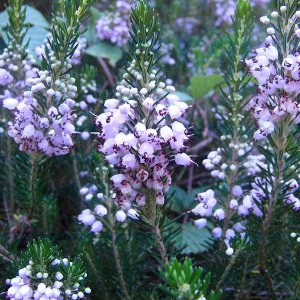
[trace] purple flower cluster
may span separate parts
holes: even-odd
[[[103,219],[109,212],[107,208],[108,207],[112,208],[113,203],[112,202],[113,195],[113,191],[109,191],[104,193],[98,192],[98,187],[94,184],[87,184],[81,188],[79,192],[84,201],[88,203],[92,203],[93,209],[84,209],[78,217],[79,222],[86,226],[90,226],[90,231],[95,234],[100,233],[103,229]],[[138,219],[139,215],[133,208],[129,208],[127,211],[117,210],[114,217],[116,221],[121,223],[126,222],[127,216],[132,219]],[[103,166],[104,173],[107,169]],[[81,171],[81,174],[88,175],[83,173]]]
[[[115,12],[111,14],[107,14],[98,20],[96,26],[97,35],[100,40],[107,40],[114,44],[115,44],[121,47],[127,43],[130,36],[129,33],[129,18],[131,9],[131,5],[129,0],[117,0],[116,5]]]
[[[86,38],[78,38],[76,45],[76,48],[72,56],[71,57],[71,62],[73,65],[77,65],[80,64],[82,58],[84,53],[84,51],[87,46],[87,42]],[[45,51],[46,47],[50,47],[48,40],[52,41],[52,35],[49,33],[44,41],[43,45],[35,47],[35,53],[37,57],[41,60],[42,60],[42,57],[45,56]]]
[[[250,101],[249,106],[253,113],[253,115],[257,122],[259,128],[254,134],[254,139],[259,140],[264,138],[275,130],[276,124],[282,122],[287,118],[295,124],[300,123],[300,106],[297,100],[300,90],[300,57],[299,53],[289,54],[283,59],[279,58],[277,49],[267,42],[265,47],[254,50],[255,56],[245,61],[252,75],[258,82],[258,95]]]
[[[90,231],[95,234],[100,233],[103,229],[103,223],[102,219],[106,216],[108,212],[106,206],[102,204],[98,204],[94,206],[93,210],[89,209],[84,209],[78,217],[78,221],[84,225],[86,226],[90,226],[91,227]],[[132,219],[138,219],[139,217],[138,213],[133,208],[129,208],[126,212],[122,210],[118,210],[115,214],[115,220],[118,222],[122,223],[126,221],[127,216]]]
[[[213,216],[214,222],[218,225],[212,229],[212,234],[214,238],[218,239],[223,238],[224,242],[227,247],[226,254],[231,256],[233,253],[233,249],[230,245],[230,241],[239,233],[242,238],[244,237],[245,227],[242,222],[237,222],[232,224],[232,222],[228,222],[239,208],[242,205],[248,205],[249,208],[253,206],[253,204],[245,203],[244,199],[242,204],[238,204],[238,198],[240,198],[243,192],[240,186],[235,186],[233,190],[233,194],[236,199],[230,200],[230,205],[226,211],[221,207],[219,207],[217,199],[215,197],[214,191],[210,189],[202,193],[197,194],[196,199],[199,204],[191,211],[196,215],[202,217],[194,221],[195,225],[199,228],[203,228],[207,225],[209,217]]]
[[[179,31],[184,33],[185,34],[192,34],[193,31],[195,27],[198,23],[198,21],[196,18],[190,17],[180,17],[182,18],[177,18],[174,23],[174,26],[176,30],[180,30]]]
[[[231,24],[232,22],[232,17],[234,14],[236,6],[236,1],[232,0],[211,0],[214,2],[215,6],[215,14],[217,18],[214,25],[219,26],[223,24],[223,23],[227,24]],[[251,0],[251,3],[253,6],[264,7],[271,1],[269,0]]]
[[[213,237],[217,239],[223,239],[227,247],[226,254],[233,255],[233,250],[229,243],[238,233],[243,239],[246,228],[243,220],[251,214],[253,214],[260,218],[264,215],[261,208],[268,199],[268,195],[272,194],[272,185],[266,180],[259,176],[260,171],[267,168],[263,155],[248,155],[246,161],[243,162],[243,166],[239,166],[247,176],[251,176],[258,175],[252,184],[249,192],[245,192],[241,186],[237,185],[233,187],[232,192],[233,197],[225,207],[216,199],[214,191],[210,189],[202,193],[197,194],[196,199],[199,204],[191,212],[201,218],[194,221],[195,225],[199,228],[205,227],[208,223],[208,218],[214,217],[213,223],[217,225],[212,230]],[[236,166],[233,167],[226,164],[223,159],[221,149],[209,153],[208,157],[203,162],[206,169],[210,170],[212,176],[222,180],[226,177],[226,170],[230,169],[232,171]],[[300,208],[300,200],[293,194],[298,188],[298,184],[296,180],[292,179],[285,184],[283,189],[287,191],[286,195],[282,202],[290,206],[297,212]],[[245,153],[242,147],[242,151],[239,155],[245,155]],[[242,221],[237,221],[239,217]]]
[[[91,288],[84,288],[82,283],[83,277],[80,277],[75,285],[71,285],[70,280],[63,275],[62,269],[66,269],[73,264],[68,259],[64,258],[65,259],[56,259],[52,262],[51,269],[46,271],[44,270],[38,271],[35,269],[32,261],[25,267],[19,270],[18,275],[14,278],[10,279],[6,281],[10,287],[7,292],[7,298],[13,300],[22,299],[49,300],[78,299],[82,299],[86,297],[86,294],[91,294]]]
[[[158,205],[162,205],[164,201],[164,196],[170,185],[172,171],[171,162],[174,161],[178,165],[188,166],[192,163],[190,158],[184,151],[189,138],[187,129],[180,120],[185,113],[188,107],[186,103],[179,101],[178,96],[174,94],[175,90],[174,86],[166,86],[165,82],[160,82],[155,68],[148,75],[149,81],[145,82],[138,70],[135,59],[129,67],[128,72],[123,75],[125,79],[131,75],[140,82],[141,88],[134,88],[127,80],[123,80],[120,85],[116,87],[118,99],[109,99],[105,101],[106,111],[97,117],[95,122],[99,129],[98,139],[99,143],[98,149],[105,155],[108,162],[119,169],[120,173],[111,177],[111,181],[116,194],[115,201],[125,208],[129,208],[134,200],[138,205],[145,205],[146,200],[154,199]]]
[[[58,81],[57,79],[54,83],[49,71],[41,71],[36,72],[35,77],[31,77],[26,80],[31,87],[29,91],[24,91],[22,99],[8,98],[3,101],[3,106],[11,111],[13,115],[13,120],[8,123],[9,128],[8,133],[20,147],[20,151],[37,152],[43,153],[49,156],[69,154],[70,149],[73,145],[72,136],[75,132],[75,128],[73,122],[75,117],[72,109],[75,105],[75,101],[71,99],[76,96],[77,89],[74,85],[76,79],[70,78],[69,74],[62,75]],[[69,60],[68,65],[72,65]]]

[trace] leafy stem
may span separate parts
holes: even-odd
[[[109,194],[109,188],[106,181],[105,177],[104,183],[106,194],[106,201],[107,211],[109,230],[111,234],[112,244],[113,253],[116,266],[116,268],[122,292],[126,300],[130,300],[130,297],[127,289],[122,267],[120,253],[119,254],[119,249],[117,243],[117,237],[115,225],[115,219],[113,214],[112,205],[112,200]]]

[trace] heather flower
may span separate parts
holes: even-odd
[[[0,85],[5,86],[9,84],[13,81],[13,77],[12,76],[7,70],[0,68]]]
[[[133,201],[141,203],[138,199],[143,198],[145,188],[150,189],[160,203],[163,204],[163,195],[168,189],[171,183],[172,168],[170,163],[172,159],[176,164],[188,166],[192,163],[191,159],[184,153],[185,145],[189,138],[185,126],[179,121],[188,107],[185,103],[180,102],[178,97],[173,94],[162,96],[175,88],[166,86],[164,82],[155,83],[156,75],[156,70],[152,70],[149,76],[152,80],[144,85],[139,91],[133,86],[123,80],[117,88],[117,96],[135,100],[125,100],[109,99],[105,102],[106,112],[97,117],[95,122],[100,131],[98,135],[99,143],[98,149],[105,154],[109,163],[120,169],[122,173],[113,176],[111,180],[116,193],[116,200],[119,204],[127,205]],[[132,63],[129,71],[139,79],[140,75],[135,67],[135,63]],[[174,154],[170,155],[171,150]],[[136,109],[140,108],[141,112]]]
[[[131,7],[129,0],[117,0],[115,10],[112,14],[106,14],[97,21],[96,27],[97,35],[100,40],[107,40],[114,44],[115,44],[121,47],[126,44],[129,38],[129,18]]]
[[[89,208],[84,209],[78,216],[78,221],[85,226],[89,227],[91,232],[95,234],[99,234],[103,229],[103,224],[107,224],[105,219],[109,218],[108,214],[112,214],[112,215],[116,221],[122,223],[126,221],[127,217],[131,219],[138,219],[139,216],[136,210],[132,208],[128,208],[125,210],[117,210],[114,214],[110,211],[112,203],[113,191],[110,191],[103,193],[100,192],[95,184],[85,184],[79,191],[80,195],[84,201],[86,201]],[[106,173],[106,168],[104,166],[103,173]]]
[[[183,32],[187,34],[192,34],[193,31],[195,27],[198,23],[198,21],[196,18],[190,17],[180,17],[182,18],[177,18],[174,23],[174,25],[175,29],[181,32]]]
[[[53,83],[48,71],[37,71],[37,78],[30,78],[26,81],[31,84],[31,91],[25,91],[21,100],[17,106],[12,105],[12,100],[9,105],[6,99],[3,104],[12,111],[14,115],[14,120],[8,123],[9,128],[8,133],[20,146],[20,151],[37,152],[43,153],[49,156],[67,154],[73,145],[72,136],[75,132],[75,128],[73,124],[74,116],[72,109],[76,103],[73,99],[76,95],[77,88],[73,85],[74,81],[68,74],[61,76],[61,79],[54,82]],[[48,106],[45,110],[35,98],[41,96],[48,100]]]
[[[283,57],[278,54],[277,45],[272,45],[271,42],[272,39],[268,38],[265,47],[259,48],[254,50],[254,56],[245,62],[251,73],[258,83],[258,94],[250,101],[249,106],[251,110],[259,128],[254,134],[254,139],[259,140],[263,139],[274,132],[277,126],[288,118],[292,123],[297,124],[300,122],[299,112],[300,112],[299,102],[296,100],[300,90],[300,73],[299,52],[288,53]],[[260,19],[265,24],[270,22],[270,18],[264,17]],[[273,27],[267,29],[268,34],[274,35],[275,31]],[[279,19],[279,13],[277,13],[274,17]],[[296,20],[296,15],[291,21]]]
[[[73,16],[68,16],[74,20],[65,19],[63,21],[56,17],[54,23],[64,22],[72,24],[73,27],[59,26],[53,25],[51,29],[50,37],[44,45],[42,53],[42,68],[39,70],[30,66],[33,62],[29,56],[24,62],[24,77],[22,77],[23,83],[17,82],[20,93],[14,97],[7,97],[3,102],[5,107],[11,111],[13,117],[12,121],[8,121],[8,135],[14,139],[16,143],[20,145],[18,149],[32,153],[42,153],[49,156],[55,156],[67,154],[73,145],[73,136],[75,133],[74,121],[76,117],[74,111],[75,103],[74,99],[77,94],[77,86],[75,86],[75,79],[70,76],[69,72],[72,66],[72,57],[77,64],[80,55],[76,52],[77,48],[81,52],[80,47],[74,48],[77,46],[78,28],[81,19],[85,13],[89,3],[85,1],[80,5],[80,13]],[[0,58],[0,65],[7,64],[9,69],[15,70],[15,66],[10,63],[11,59],[10,57],[11,53],[7,49]],[[60,32],[61,36],[67,36],[70,38],[62,40],[51,38],[57,35],[57,28],[65,32]],[[75,52],[71,58],[69,55],[75,48]],[[18,104],[13,99],[18,99]],[[60,60],[63,54],[64,60]],[[18,56],[12,54],[13,58]]]
[[[95,123],[99,130],[97,137],[99,142],[98,150],[105,155],[107,161],[117,169],[119,173],[111,177],[111,183],[115,192],[115,202],[125,208],[129,208],[133,202],[141,206],[153,201],[158,205],[164,205],[164,197],[171,184],[171,177],[174,164],[187,166],[193,163],[189,156],[185,153],[186,145],[189,139],[188,129],[184,125],[184,116],[188,108],[187,104],[181,101],[175,93],[175,88],[166,84],[162,79],[162,74],[158,72],[153,51],[156,47],[156,33],[153,29],[156,25],[155,23],[151,31],[143,33],[135,31],[141,36],[131,42],[134,54],[120,84],[116,88],[116,98],[105,100],[105,112],[101,114],[95,119]]]
[[[65,299],[82,299],[86,297],[86,295],[91,293],[90,287],[85,288],[82,282],[86,276],[86,273],[80,278],[76,284],[72,283],[69,278],[64,278],[63,273],[68,275],[68,270],[73,263],[67,259],[56,259],[52,262],[54,263],[48,267],[52,269],[48,269],[46,273],[44,269],[43,272],[36,270],[34,263],[31,261],[23,268],[19,270],[18,274],[15,278],[9,279],[5,282],[10,286],[7,292],[7,298],[14,300],[20,299],[24,300],[31,299],[52,300],[56,299],[60,300]]]
[[[232,23],[232,18],[234,15],[235,10],[236,6],[236,1],[232,0],[212,0],[212,1],[215,5],[215,13],[217,18],[214,25],[219,26],[223,24],[223,23],[230,24]],[[252,0],[250,1],[252,5],[252,6],[263,7],[264,7],[271,1],[269,0]]]
[[[87,42],[86,38],[78,38],[77,42],[75,46],[76,48],[74,52],[70,58],[71,58],[70,62],[72,63],[70,64],[76,65],[80,64],[82,58],[84,53],[84,50],[87,46]],[[41,61],[44,55],[45,57],[45,51],[47,47],[50,48],[49,41],[53,41],[53,38],[51,33],[48,33],[47,37],[44,41],[44,42],[41,46],[37,46],[35,49],[35,53],[37,57],[38,57]]]

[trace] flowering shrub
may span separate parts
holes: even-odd
[[[128,0],[106,1],[80,0],[38,1],[9,0],[6,8],[0,6],[0,292],[7,299],[104,299],[212,299],[299,299],[300,267],[299,263],[300,159],[299,152],[300,92],[300,13],[298,0],[263,0],[164,1]]]
[[[85,294],[91,293],[91,289],[83,286],[83,280],[85,279],[86,275],[80,263],[74,263],[66,258],[60,258],[55,256],[57,249],[52,246],[48,240],[43,241],[36,241],[28,246],[27,258],[31,258],[24,267],[18,271],[18,276],[12,279],[7,279],[7,284],[11,286],[7,292],[8,299],[81,299],[85,297]]]
[[[119,99],[107,99],[104,104],[106,111],[96,118],[95,123],[100,132],[98,136],[99,142],[98,149],[103,153],[110,164],[122,169],[122,173],[112,176],[111,181],[116,193],[116,202],[125,207],[130,207],[130,203],[134,201],[139,205],[143,206],[147,201],[151,201],[154,196],[157,205],[163,205],[165,193],[171,184],[171,174],[170,161],[174,160],[177,165],[189,166],[193,162],[187,154],[183,152],[189,139],[187,129],[180,120],[188,108],[187,104],[180,101],[179,97],[174,94],[175,88],[161,81],[162,74],[158,74],[156,67],[158,62],[154,52],[158,29],[156,26],[157,22],[154,18],[149,25],[153,29],[142,33],[137,32],[148,16],[146,8],[141,7],[142,12],[136,11],[136,14],[145,13],[145,20],[140,19],[133,13],[131,17],[134,37],[130,44],[134,54],[120,84],[116,88]]]
[[[129,0],[117,0],[116,3],[115,11],[109,15],[101,17],[97,22],[96,27],[97,35],[100,40],[109,40],[110,42],[119,46],[122,46],[126,44],[129,38],[129,18],[131,7]]]

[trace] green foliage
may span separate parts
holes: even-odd
[[[165,284],[159,287],[169,296],[165,299],[190,300],[216,300],[221,299],[221,291],[210,291],[209,287],[211,283],[211,277],[210,272],[204,276],[204,270],[199,267],[193,267],[192,259],[187,258],[181,263],[175,258],[161,270],[160,273],[161,278],[165,281]]]
[[[71,262],[70,259],[63,258],[62,254],[58,247],[53,245],[48,239],[38,239],[28,243],[26,251],[22,254],[21,258],[16,260],[15,264],[19,270],[20,269],[26,267],[27,265],[31,265],[31,270],[32,274],[44,273],[48,274],[48,278],[44,280],[46,285],[53,285],[56,278],[55,276],[56,272],[60,272],[63,276],[64,280],[64,289],[73,288],[74,284],[81,281],[86,277],[86,273],[85,269],[81,260],[76,260]]]
[[[178,230],[178,234],[174,238],[173,242],[175,247],[179,250],[181,254],[197,254],[205,252],[210,248],[213,242],[209,231],[207,228],[199,229],[193,224],[191,222],[183,223],[184,224],[174,222],[172,225],[172,230]]]
[[[159,34],[160,30],[158,20],[152,9],[142,0],[132,9],[130,19],[132,28],[130,33],[131,39],[129,42],[129,46],[128,59],[129,63],[136,60],[137,67],[141,73],[145,84],[149,81],[149,75],[153,69],[157,64],[160,58],[158,54],[159,47],[158,42]],[[133,80],[132,85],[135,87],[139,88],[140,84],[138,80]]]
[[[223,77],[220,75],[211,75],[205,76],[201,75],[199,76],[195,76],[191,78],[190,83],[190,90],[192,97],[198,99],[204,96],[209,92],[215,88],[221,83],[223,82]]]
[[[92,57],[99,58],[103,58],[108,59],[109,63],[113,66],[116,66],[116,64],[122,57],[122,51],[120,48],[110,44],[106,42],[100,41],[85,50],[85,53],[92,56]]]
[[[228,165],[235,164],[239,167],[233,177],[219,181],[211,178],[201,165],[182,171],[174,169],[175,186],[171,187],[164,207],[155,209],[155,226],[143,220],[143,207],[138,207],[141,219],[121,223],[115,222],[115,213],[119,208],[114,206],[108,177],[116,173],[108,167],[99,153],[91,152],[97,142],[92,138],[82,142],[79,133],[71,155],[46,159],[19,152],[14,142],[6,136],[7,115],[0,107],[0,129],[4,128],[4,134],[0,132],[0,278],[0,290],[7,289],[3,280],[17,275],[11,263],[13,257],[19,268],[23,268],[32,260],[36,271],[40,269],[54,273],[58,270],[73,283],[86,273],[80,260],[72,265],[61,265],[51,271],[47,270],[54,258],[80,254],[89,275],[86,279],[93,292],[90,298],[104,300],[125,299],[121,286],[120,271],[131,299],[182,299],[205,300],[262,297],[266,294],[266,285],[259,271],[258,246],[262,238],[261,219],[249,218],[248,235],[242,241],[237,238],[231,245],[236,251],[232,257],[225,256],[223,242],[214,244],[209,230],[211,223],[204,229],[198,229],[193,223],[191,209],[195,206],[194,195],[207,189],[210,182],[221,207],[225,208],[232,196],[232,187],[238,183],[246,193],[253,179],[245,175],[243,165],[248,153],[234,160],[235,150],[227,145],[231,143],[250,143],[254,126],[252,120],[244,109],[255,89],[243,62],[252,46],[253,11],[248,0],[239,0],[231,31],[225,24],[216,29],[212,13],[215,8],[213,1],[193,0],[155,1],[155,10],[161,12],[162,37],[160,33],[158,18],[146,1],[135,1],[131,17],[132,31],[127,53],[129,62],[124,79],[137,89],[150,82],[149,75],[155,69],[157,82],[162,80],[160,74],[165,73],[182,92],[175,92],[181,100],[193,105],[189,113],[189,125],[194,131],[190,154],[198,163],[213,147],[220,147]],[[42,45],[48,32],[52,34],[42,65],[44,70],[49,69],[51,78],[61,80],[67,71],[76,81],[78,102],[85,100],[87,92],[98,98],[114,97],[105,80],[107,75],[101,73],[99,58],[108,60],[111,78],[120,78],[123,49],[105,42],[99,42],[95,32],[96,21],[107,14],[107,9],[113,1],[103,0],[91,7],[92,0],[54,0],[50,11],[50,1],[36,0],[34,5],[48,14],[46,18],[32,6],[26,5],[20,0],[10,0],[8,8],[0,14],[0,53],[5,44],[22,53],[22,59],[37,46]],[[276,207],[267,235],[266,252],[267,270],[277,290],[288,291],[290,299],[298,299],[300,292],[300,277],[299,244],[289,241],[290,228],[299,233],[299,215],[281,202],[285,197],[285,181],[299,175],[299,126],[290,132],[283,150],[273,153],[281,143],[282,128],[255,148],[265,156],[270,167],[260,174],[270,182],[279,173],[278,159],[284,157],[285,163],[282,179],[278,185],[280,203]],[[96,198],[85,204],[78,190],[87,184],[96,184],[99,193],[107,194],[111,205],[110,218],[103,217],[104,230],[99,235],[89,232],[90,228],[79,225],[76,217],[84,206],[93,209],[96,204],[107,204]],[[73,68],[63,63],[73,54],[79,35],[86,38],[88,46],[81,64]],[[92,114],[99,115],[103,110],[103,102],[99,100],[92,112],[76,110],[76,114],[89,118],[80,129],[95,133]],[[180,17],[194,17],[197,22],[192,35],[181,29],[175,29],[175,21]],[[163,266],[159,277],[157,268],[165,263],[161,258],[155,233],[157,229],[161,232],[160,242],[165,246],[169,263]],[[297,1],[279,0],[278,6],[288,3],[289,15],[299,8]],[[203,264],[211,276],[198,267],[193,267],[191,259],[179,260],[180,255],[191,255],[196,265]],[[143,75],[143,80],[137,80],[130,70],[132,61],[138,62],[133,68]],[[176,63],[169,65],[160,59],[163,52],[172,57]],[[40,236],[47,237],[52,241],[38,239],[30,243],[27,252],[21,255],[27,242]],[[193,144],[211,139],[197,154]],[[286,38],[285,45],[299,42],[294,34]],[[168,51],[160,51],[160,39],[172,47]],[[224,288],[224,294],[209,290],[216,285]],[[52,66],[50,52],[62,65]],[[186,182],[192,183],[190,194],[185,191]],[[284,34],[285,24],[280,21],[279,28]],[[263,184],[263,191],[271,198],[268,188]],[[220,135],[231,136],[227,140],[219,139]],[[95,89],[88,90],[96,81],[98,85]],[[121,264],[116,265],[116,250]],[[21,75],[20,71],[12,73],[13,77]],[[255,36],[255,43],[260,43],[260,37]],[[266,213],[269,207],[259,206]],[[229,226],[238,221],[233,217]],[[186,170],[191,171],[187,181]],[[222,74],[216,69],[221,65]],[[156,288],[164,280],[160,290]],[[53,24],[48,22],[53,16]],[[0,95],[4,89],[0,85]],[[217,112],[219,119],[213,118]],[[24,47],[15,47],[16,43]]]
[[[22,268],[28,264],[30,260],[32,261],[35,269],[39,272],[48,272],[49,267],[59,254],[59,250],[57,246],[55,246],[47,239],[39,239],[28,243],[26,251],[23,254],[20,260],[21,261],[17,261],[18,268]]]
[[[0,13],[0,34],[7,44],[11,41],[13,45],[14,44],[23,45],[28,43],[28,48],[31,53],[34,53],[35,46],[40,46],[43,42],[47,35],[48,31],[49,23],[45,18],[38,10],[31,6],[27,5],[22,5],[23,1],[11,1],[13,5],[9,5],[7,9]]]
[[[94,0],[82,0],[78,1],[72,0],[74,1],[67,1],[63,3],[62,11],[58,11],[58,15],[54,16],[50,30],[51,35],[53,39],[48,39],[48,44],[45,44],[45,56],[43,56],[42,65],[43,69],[47,70],[51,70],[54,77],[53,80],[54,81],[60,76],[66,66],[66,58],[70,58],[73,54],[76,48],[76,44],[78,37],[83,33],[80,29],[81,23],[87,15],[90,7]],[[53,57],[61,64],[52,66]],[[61,17],[62,13],[64,17],[62,21]],[[53,54],[50,57],[50,52]]]
[[[169,204],[169,208],[173,211],[179,213],[186,212],[190,210],[194,207],[195,203],[195,195],[206,190],[205,186],[199,187],[201,188],[194,189],[189,193],[187,192],[183,189],[179,187],[175,186],[171,186],[168,192],[168,194],[170,198]]]

